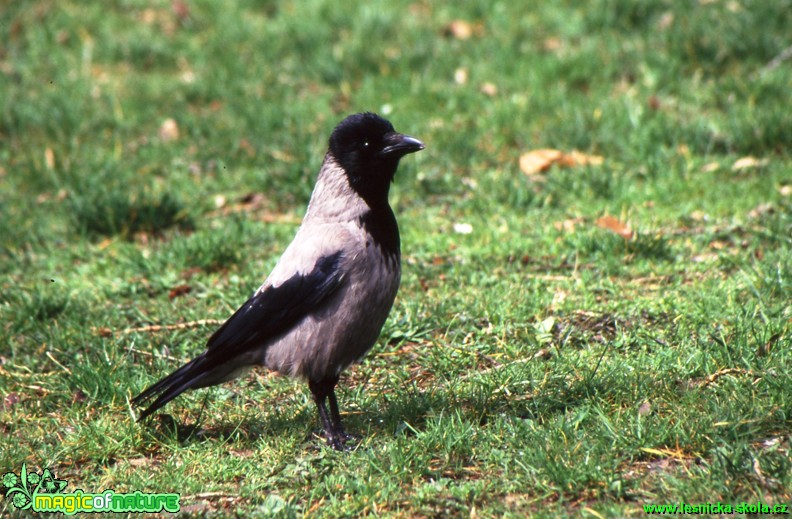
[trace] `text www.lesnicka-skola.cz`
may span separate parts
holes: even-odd
[[[647,504],[643,505],[644,512],[648,514],[670,515],[693,514],[790,514],[790,507],[786,504],[771,504],[759,502],[752,503],[744,502],[736,504],[716,502],[710,502],[695,504],[680,502],[681,503],[656,505],[654,504]]]

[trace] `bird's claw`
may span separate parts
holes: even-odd
[[[354,436],[349,434],[342,430],[343,431],[328,433],[327,436],[327,445],[337,451],[341,451],[348,452],[354,450],[358,444],[358,439]]]

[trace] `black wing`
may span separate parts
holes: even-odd
[[[325,298],[336,290],[342,279],[339,264],[342,252],[322,257],[316,263],[312,272],[306,275],[296,275],[276,288],[270,287],[254,295],[212,335],[207,344],[207,355],[226,359],[257,345],[291,328],[296,322],[315,309]]]
[[[339,251],[333,254],[321,257],[309,274],[296,275],[277,287],[269,287],[255,294],[226,321],[209,339],[206,351],[168,376],[148,388],[131,401],[138,405],[157,395],[157,399],[142,412],[138,420],[143,419],[188,389],[199,388],[223,382],[235,371],[245,366],[240,355],[264,345],[272,338],[286,332],[312,311],[337,290],[344,278],[339,265],[343,253]]]

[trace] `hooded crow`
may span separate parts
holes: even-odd
[[[261,365],[285,375],[307,379],[329,445],[338,450],[344,449],[349,436],[344,432],[334,389],[341,373],[352,364],[360,360],[376,341],[394,301],[400,282],[400,239],[397,223],[388,201],[388,193],[400,160],[404,155],[424,149],[422,141],[396,132],[390,122],[373,113],[363,113],[348,116],[334,130],[303,221],[295,237],[261,287],[210,337],[203,353],[135,397],[132,402],[139,405],[154,399],[137,420],[142,420],[187,390],[215,385],[241,376],[254,366]]]

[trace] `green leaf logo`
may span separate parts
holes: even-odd
[[[23,464],[20,476],[12,472],[5,473],[2,478],[2,484],[6,489],[5,496],[12,502],[16,508],[24,510],[29,509],[32,505],[35,494],[54,493],[62,493],[67,484],[67,480],[57,480],[49,469],[45,469],[42,474],[27,471],[26,464]]]
[[[41,478],[37,491],[43,493],[59,493],[63,491],[67,484],[67,481],[55,479],[50,470],[49,469],[45,469]]]
[[[30,508],[32,504],[32,500],[27,471],[25,463],[22,465],[21,478],[14,473],[10,472],[3,475],[3,485],[7,488],[6,497],[10,499],[16,508],[24,510]],[[38,482],[39,480],[38,474],[33,473],[32,476],[35,476],[34,480]]]

